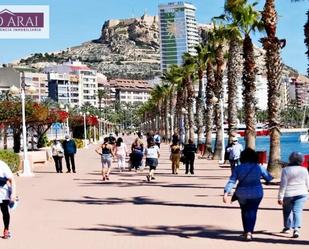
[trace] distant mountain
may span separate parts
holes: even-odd
[[[160,76],[160,52],[159,31],[158,16],[153,16],[144,15],[138,18],[108,20],[104,24],[101,30],[101,36],[96,40],[86,42],[74,47],[58,52],[41,54],[37,53],[27,58],[20,60],[18,64],[31,66],[39,69],[44,67],[47,63],[59,63],[67,61],[77,59],[104,74],[109,78],[149,79]],[[264,57],[264,50],[256,48],[255,52],[258,66],[258,74],[265,74]],[[211,26],[209,25],[201,25],[199,29],[201,41],[203,36]],[[297,74],[297,71],[285,65],[285,74],[291,74],[289,73]]]

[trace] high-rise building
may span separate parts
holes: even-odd
[[[176,3],[171,3],[160,5],[159,6],[160,38],[161,54],[161,68],[162,72],[166,71],[170,65],[175,64],[179,65],[182,64],[182,57],[185,52],[189,52],[190,54],[195,55],[196,54],[195,47],[199,42],[198,30],[195,16],[196,8],[192,4],[183,2],[174,2]]]

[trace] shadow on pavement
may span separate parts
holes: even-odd
[[[194,226],[190,225],[182,226],[164,226],[142,227],[123,226],[113,225],[98,224],[98,227],[88,228],[84,228],[70,229],[73,230],[86,231],[109,232],[114,233],[118,236],[124,236],[122,235],[133,236],[138,236],[142,237],[153,236],[173,236],[190,239],[191,238],[204,238],[225,240],[234,241],[242,241],[242,237],[240,235],[243,231],[230,230],[218,228],[211,226]],[[304,240],[285,238],[270,238],[254,238],[254,242],[277,244],[309,245],[309,241]],[[273,235],[272,233],[262,232],[257,232],[257,234]]]
[[[125,204],[142,205],[146,205],[169,206],[173,207],[196,208],[200,208],[223,209],[238,209],[240,210],[238,206],[224,205],[226,204],[220,205],[212,205],[193,203],[179,203],[163,201],[152,199],[147,197],[141,196],[130,198],[124,199],[126,198],[98,198],[89,196],[85,196],[81,199],[49,199],[49,201],[55,201],[59,202],[72,203],[92,205],[121,205]],[[281,208],[260,207],[259,210],[276,210],[281,211]]]

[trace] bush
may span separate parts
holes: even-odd
[[[84,146],[84,144],[83,139],[75,138],[72,139],[75,141],[77,149],[78,148],[83,148]],[[47,147],[51,147],[53,143],[53,140],[50,140],[49,142],[48,140]],[[62,144],[64,140],[62,139],[59,140],[61,143]]]
[[[41,136],[38,142],[38,148],[40,148],[48,146],[49,142],[48,138],[46,134],[42,135],[44,136]]]
[[[13,152],[14,151],[4,150],[0,150],[0,160],[1,160],[8,164],[8,165],[12,171],[13,172],[17,172],[18,170],[19,165],[20,161],[19,155]]]
[[[75,144],[76,142],[76,147],[79,148],[83,148],[84,146],[84,144],[83,139],[74,138]]]

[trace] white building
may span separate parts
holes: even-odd
[[[26,92],[26,96],[31,96],[36,102],[40,102],[48,97],[48,86],[47,75],[42,73],[28,72],[26,68],[19,68],[5,67],[0,69],[0,92],[4,93],[9,91],[11,86],[15,86],[19,88],[21,87],[22,78],[23,76],[22,71],[24,72],[24,76]],[[37,90],[31,94],[27,92],[27,87],[29,87],[32,86]]]
[[[142,80],[117,79],[116,79],[115,80],[111,80],[109,81],[110,89],[111,97],[110,95],[110,100],[112,103],[115,102],[132,104],[132,105],[136,104],[140,104],[146,102],[150,97],[150,91],[152,90],[152,86],[146,81]]]
[[[170,65],[175,64],[179,65],[183,63],[182,57],[185,52],[189,52],[191,54],[196,55],[195,46],[199,44],[199,38],[197,24],[195,16],[196,8],[192,4],[181,2],[175,2],[171,3],[159,5],[160,47],[161,45],[161,69],[163,72],[167,70]]]
[[[58,93],[59,100],[60,102],[62,98],[66,98],[69,102],[79,106],[83,105],[85,103],[89,103],[92,105],[97,107],[98,104],[97,99],[98,84],[97,79],[97,71],[92,69],[78,61],[68,61],[70,62],[56,65],[48,66],[43,70],[47,73],[57,73],[56,82],[61,74],[63,78],[63,82],[60,82]],[[69,77],[68,80],[64,78]],[[75,99],[78,98],[78,101]],[[61,96],[59,96],[60,92]]]

